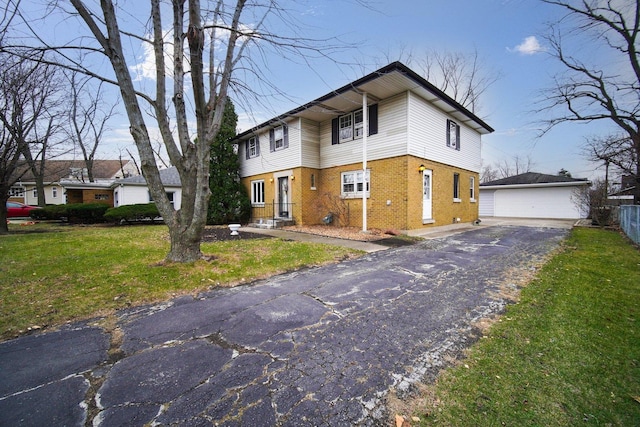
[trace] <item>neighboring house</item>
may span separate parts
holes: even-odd
[[[152,203],[153,201],[147,185],[146,180],[143,176],[135,176],[119,180],[113,183],[111,187],[114,197],[114,207],[126,205]],[[177,211],[181,206],[181,197],[182,191],[180,178],[176,168],[173,167],[159,171],[161,180],[165,187],[169,199]]]
[[[113,198],[110,186],[115,180],[138,174],[137,169],[132,161],[108,160],[94,160],[92,171],[94,182],[89,182],[85,161],[78,160],[47,160],[44,164],[44,172],[43,176],[44,182],[45,204],[86,203],[101,202],[113,205]],[[36,187],[36,182],[31,170],[27,170],[10,190],[10,200],[17,201],[30,205],[38,205],[39,203]]]
[[[621,182],[620,190],[610,194],[607,197],[607,204],[613,206],[625,205],[630,204],[634,204],[635,178],[634,176],[628,175],[623,175]]]
[[[578,219],[587,217],[588,212],[582,212],[575,202],[575,193],[584,187],[589,186],[590,182],[585,179],[578,179],[555,175],[549,175],[531,172],[480,184],[480,217],[506,217],[529,218]]]
[[[375,72],[266,122],[237,136],[241,168],[241,178],[251,197],[253,221],[258,221],[274,217],[293,221],[297,224],[321,224],[329,212],[342,211],[341,224],[366,228],[407,230],[456,222],[472,222],[478,218],[477,196],[481,163],[481,136],[494,131],[490,126],[403,64],[395,62]]]

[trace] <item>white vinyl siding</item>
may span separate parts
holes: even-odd
[[[300,154],[301,156],[301,166],[316,169],[320,169],[320,124],[310,120],[302,119],[300,120],[301,132],[301,139],[302,149]]]
[[[146,185],[122,185],[113,190],[118,192],[118,200],[116,206],[130,205],[135,204],[150,203],[150,196],[148,188]],[[173,193],[173,205],[176,210],[180,209],[181,205],[181,195],[182,191],[180,187],[166,187],[166,193]]]
[[[426,157],[434,161],[474,172],[479,172],[481,168],[481,135],[460,121],[449,116],[444,112],[425,100],[413,93],[409,94],[409,115],[408,122],[410,137],[408,143],[408,154],[420,157]],[[453,120],[460,128],[460,151],[447,147],[447,120]]]
[[[493,207],[493,216],[500,217],[539,218],[570,219],[578,219],[584,216],[575,205],[571,199],[576,186],[566,186],[564,187],[530,188],[520,188],[489,190],[481,190],[481,216],[490,216],[490,208]],[[489,204],[493,196],[493,203]]]
[[[367,160],[377,160],[394,157],[406,154],[407,128],[406,116],[407,112],[406,92],[397,96],[378,102],[378,133],[367,136]],[[363,150],[362,143],[363,139],[359,138],[349,142],[332,145],[332,138],[331,119],[321,122],[320,129],[320,168],[326,168],[362,162],[362,154]]]
[[[296,119],[287,122],[288,130],[288,147],[272,151],[269,149],[270,145],[270,129],[265,129],[258,135],[260,147],[259,157],[247,159],[245,155],[240,154],[240,169],[241,177],[251,176],[265,173],[274,172],[279,170],[296,168],[301,166],[301,159],[302,157],[300,119]],[[241,153],[243,153],[249,140],[242,142]]]

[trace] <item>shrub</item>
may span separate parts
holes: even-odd
[[[105,220],[118,223],[124,222],[128,223],[149,220],[153,221],[155,219],[160,217],[157,207],[154,203],[149,203],[147,204],[143,204],[125,205],[108,209],[104,215]]]
[[[74,223],[90,224],[103,222],[105,221],[104,216],[105,212],[109,209],[109,205],[102,203],[89,203],[87,204],[82,203],[78,204],[70,204],[66,205],[66,216],[69,222]]]
[[[34,210],[30,212],[30,217],[37,220],[61,220],[66,218],[66,209],[67,205],[61,204],[63,205],[49,205],[41,209]]]

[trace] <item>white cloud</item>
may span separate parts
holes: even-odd
[[[546,51],[546,48],[543,47],[535,36],[528,36],[523,40],[521,44],[518,45],[513,48],[507,48],[511,52],[515,52],[519,53],[523,55],[532,55]]]

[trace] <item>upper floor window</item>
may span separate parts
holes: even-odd
[[[288,137],[288,126],[284,125],[281,125],[274,128],[270,129],[269,136],[270,134],[270,151],[272,152],[283,149],[288,148],[289,144]]]
[[[58,196],[58,188],[54,186],[53,188],[52,186],[52,196],[53,198],[57,198]]]
[[[360,109],[336,118],[332,120],[332,145],[343,143],[357,139],[362,138],[364,134],[364,119],[363,110]],[[368,123],[369,135],[378,134],[378,104],[368,106]]]
[[[361,171],[343,172],[341,175],[341,193],[342,197],[362,197],[364,190],[369,197],[370,189],[370,171],[366,170],[366,175]]]
[[[447,132],[446,136],[447,146],[451,148],[460,151],[460,127],[457,123],[452,120],[447,119]]]
[[[260,152],[259,145],[259,141],[258,137],[254,136],[247,141],[246,152],[246,159],[254,158],[259,156]]]

